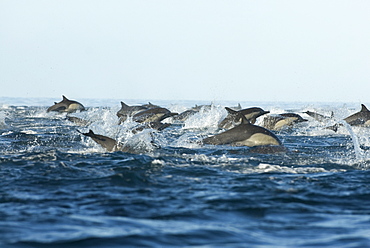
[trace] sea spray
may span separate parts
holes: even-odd
[[[185,122],[183,129],[196,129],[209,128],[213,128],[217,129],[218,124],[221,119],[226,116],[227,113],[225,109],[220,106],[211,105],[211,108],[207,108],[203,107],[199,112],[188,118]]]
[[[4,129],[8,127],[7,123],[6,125],[6,120],[5,120],[7,115],[5,111],[0,111],[0,129]]]
[[[356,159],[357,162],[362,162],[364,159],[364,154],[362,149],[361,149],[359,141],[357,136],[350,125],[346,122],[346,121],[343,120],[339,121],[339,123],[344,125],[344,126],[348,131],[351,137],[354,148]]]

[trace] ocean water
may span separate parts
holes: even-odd
[[[216,126],[226,114],[224,106],[237,106],[237,102],[214,103],[211,109],[204,109],[182,123],[175,123],[169,118],[170,127],[160,132],[148,130],[134,134],[129,130],[136,124],[130,121],[119,126],[116,113],[120,108],[119,100],[109,100],[77,99],[87,107],[89,111],[72,114],[90,122],[89,126],[79,126],[67,120],[65,114],[46,113],[46,108],[61,99],[40,99],[0,98],[0,247],[227,247],[370,247],[370,128],[343,126],[336,132],[325,128],[360,110],[360,103],[296,103],[240,102],[243,108],[258,106],[273,113],[292,112],[299,113],[309,121],[275,133],[289,150],[285,153],[275,154],[258,154],[245,147],[202,145],[197,141],[218,131]],[[90,128],[97,134],[107,135],[137,149],[135,153],[107,152],[87,137],[81,135],[78,131],[87,132]],[[210,104],[205,102],[183,101],[151,101],[175,112],[181,112],[197,104]],[[330,116],[333,111],[334,117],[324,122],[319,122],[302,113],[307,110],[314,111]],[[129,100],[128,104],[145,104],[148,100]],[[160,148],[154,148],[151,143],[153,139]],[[261,116],[256,124],[263,122]]]

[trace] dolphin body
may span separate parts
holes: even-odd
[[[284,114],[275,115],[271,115],[264,118],[262,126],[270,130],[278,131],[288,126],[293,126],[293,124],[308,121],[307,119],[303,119],[300,115],[293,113],[282,113]]]
[[[227,107],[224,108],[228,111],[228,115],[222,120],[218,126],[218,127],[223,129],[227,129],[231,128],[240,123],[241,123],[242,116],[243,116],[253,124],[255,123],[257,118],[265,114],[269,113],[269,111],[266,111],[261,108],[257,107],[255,107],[239,110],[237,111]]]
[[[80,103],[76,101],[67,99],[64,95],[62,96],[63,100],[61,102],[57,103],[55,101],[55,104],[47,109],[47,112],[49,112],[53,111],[61,113],[65,112],[68,113],[72,113],[78,111],[84,111],[85,109],[85,107]]]
[[[130,106],[121,101],[121,109],[117,112],[117,116],[120,118],[124,116],[131,116],[141,111],[149,109],[148,108],[148,107],[143,105],[141,106]]]
[[[86,136],[91,138],[97,143],[110,152],[119,151],[124,151],[123,147],[120,145],[119,145],[117,141],[111,138],[101,135],[96,134],[90,129],[88,133],[83,133],[79,131],[78,132]]]
[[[344,121],[346,121],[349,125],[354,126],[370,126],[370,112],[364,104],[361,104],[361,109],[360,111],[345,118]]]
[[[244,115],[240,118],[242,119],[242,123],[226,131],[207,138],[203,139],[203,144],[221,145],[228,144],[234,146],[246,146],[250,147],[261,146],[282,146],[282,142],[278,138],[277,136],[267,129],[250,123]]]
[[[104,148],[109,152],[113,152],[120,151],[135,154],[139,153],[140,151],[134,147],[126,146],[123,145],[116,141],[116,140],[109,137],[97,134],[96,134],[90,129],[88,133],[83,133],[77,130],[77,131],[83,135],[91,138],[98,144]],[[159,148],[160,146],[153,141],[152,139],[151,144],[154,148]]]
[[[331,114],[330,118],[329,116],[327,116],[323,115],[315,112],[309,111],[305,111],[307,112],[302,112],[308,115],[316,120],[320,122],[323,122],[329,120],[334,117],[334,113],[332,111]]]
[[[210,110],[212,108],[213,104],[209,104],[211,105],[196,105],[190,109],[187,110],[173,117],[174,120],[177,121],[183,122],[187,120],[187,119],[195,114],[200,112],[202,110]]]
[[[69,117],[67,114],[66,119],[69,121],[77,125],[82,126],[87,126],[91,124],[91,122],[78,117],[70,116]]]
[[[161,131],[170,126],[172,125],[168,123],[154,122],[149,122],[147,123],[142,124],[138,127],[133,129],[132,131],[135,135],[138,132],[143,131],[145,129],[151,129],[159,131]]]
[[[370,126],[370,112],[364,104],[361,104],[361,109],[360,111],[349,116],[344,119],[344,121],[348,123],[351,126],[359,126],[366,127]],[[327,127],[326,129],[333,130],[331,131],[337,132],[338,128],[344,124],[340,123],[336,123],[335,125]]]
[[[242,107],[240,103],[237,104],[239,105],[232,107],[229,108],[232,109],[236,111],[238,111],[242,110]]]
[[[189,109],[187,110],[183,112],[182,112],[176,116],[174,116],[174,120],[177,121],[185,122],[183,121],[185,121],[190,117],[194,115],[200,111],[198,111],[193,109]]]
[[[168,109],[160,107],[156,105],[149,103],[145,105],[137,106],[130,106],[126,104],[123,102],[121,102],[121,108],[117,113],[117,115],[120,119],[119,124],[120,124],[125,121],[128,117],[132,116],[134,121],[141,123],[156,122],[160,122],[165,119],[172,116],[177,115],[177,113],[172,113]]]
[[[142,111],[138,113],[133,116],[133,120],[140,123],[149,122],[160,122],[165,119],[172,116],[177,115],[177,113],[173,113],[169,110],[165,108],[157,107],[155,108],[153,108]]]

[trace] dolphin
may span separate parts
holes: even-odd
[[[47,112],[53,111],[62,113],[63,112],[70,113],[78,111],[84,111],[85,109],[85,107],[80,103],[76,101],[67,99],[64,95],[62,96],[63,100],[61,102],[57,103],[55,101],[55,104],[47,109]]]
[[[149,122],[160,122],[165,119],[172,116],[177,115],[177,113],[173,113],[169,110],[165,108],[157,107],[153,108],[152,108],[145,110],[144,110],[133,115],[133,120],[140,123]]]
[[[240,103],[237,104],[239,105],[232,107],[229,108],[232,109],[236,111],[242,110],[242,107]]]
[[[330,118],[329,116],[327,116],[323,115],[315,112],[309,111],[304,111],[306,112],[302,112],[308,115],[316,120],[320,122],[323,122],[330,119],[334,117],[334,113],[332,111],[331,114]]]
[[[349,125],[354,126],[370,126],[370,112],[364,104],[361,104],[361,109],[360,111],[345,118],[344,121],[346,121]]]
[[[196,105],[190,109],[194,110],[198,112],[203,109],[206,110],[210,110],[214,105],[212,102],[211,104],[203,105]]]
[[[199,112],[199,111],[193,109],[189,109],[185,111],[175,116],[174,115],[174,119],[175,121],[179,121],[184,122],[185,121],[190,117]]]
[[[296,123],[308,121],[307,119],[303,119],[300,115],[293,113],[282,113],[284,114],[275,115],[271,115],[264,118],[262,126],[270,130],[278,131],[282,129],[287,126],[291,126]]]
[[[246,146],[250,147],[259,146],[265,146],[269,145],[282,146],[282,143],[277,136],[267,129],[250,123],[244,115],[241,116],[242,123],[228,130],[210,137],[203,139],[203,144],[221,145],[228,144],[234,146]]]
[[[196,105],[193,107],[173,117],[173,118],[175,121],[179,121],[183,122],[187,120],[187,119],[195,114],[200,112],[202,110],[209,110],[212,108],[213,104],[209,104],[211,105]],[[240,107],[240,104],[239,105]]]
[[[132,131],[135,135],[138,132],[143,131],[145,129],[153,129],[159,131],[161,131],[170,126],[172,125],[168,123],[154,122],[147,122],[149,123],[145,123],[134,129]]]
[[[90,137],[97,143],[110,152],[119,151],[123,151],[123,147],[120,145],[119,145],[117,141],[111,138],[101,135],[96,134],[90,129],[88,133],[83,133],[77,130],[80,133],[88,137]]]
[[[370,126],[370,112],[364,104],[361,104],[361,109],[360,111],[349,116],[344,119],[345,122],[352,126],[359,126],[366,127]],[[344,124],[338,123],[335,124],[335,125],[327,127],[327,129],[332,130],[335,132],[337,132],[338,128]]]
[[[85,120],[81,118],[72,116],[68,116],[67,114],[66,119],[69,121],[77,125],[82,126],[87,126],[91,124],[91,121]]]
[[[136,147],[131,147],[128,145],[125,146],[116,141],[116,140],[109,137],[97,134],[96,134],[90,129],[88,133],[83,133],[77,130],[79,133],[85,136],[92,138],[96,143],[100,145],[104,148],[109,152],[114,152],[119,151],[136,154],[137,153],[141,151],[141,150]],[[153,148],[160,148],[160,146],[153,141],[152,139],[151,144]],[[151,134],[152,138],[153,140],[153,136]]]
[[[230,128],[240,123],[241,121],[241,116],[243,116],[253,124],[256,122],[256,118],[265,114],[269,113],[269,111],[266,111],[261,108],[257,107],[255,107],[244,109],[237,111],[227,107],[224,108],[228,111],[228,115],[222,120],[218,126],[219,128],[226,129]]]
[[[121,108],[116,114],[119,118],[125,116],[130,116],[134,115],[134,114],[147,109],[149,108],[146,106],[130,106],[121,101]]]
[[[141,105],[144,107],[148,109],[155,108],[161,107],[160,106],[153,104],[150,102],[148,102],[148,104]]]

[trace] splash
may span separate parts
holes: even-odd
[[[216,106],[212,105],[211,108],[203,108],[197,113],[187,119],[183,128],[184,129],[193,129],[212,128],[217,128],[218,124],[222,118],[226,116],[226,110],[220,106]]]
[[[358,162],[362,162],[365,160],[365,156],[363,150],[361,149],[358,137],[355,133],[352,128],[346,121],[342,120],[338,122],[343,125],[348,131],[351,137],[354,148],[355,155],[356,157],[356,161]]]
[[[0,111],[0,129],[5,129],[9,126],[6,124],[5,118],[6,120],[7,115],[5,111]]]

